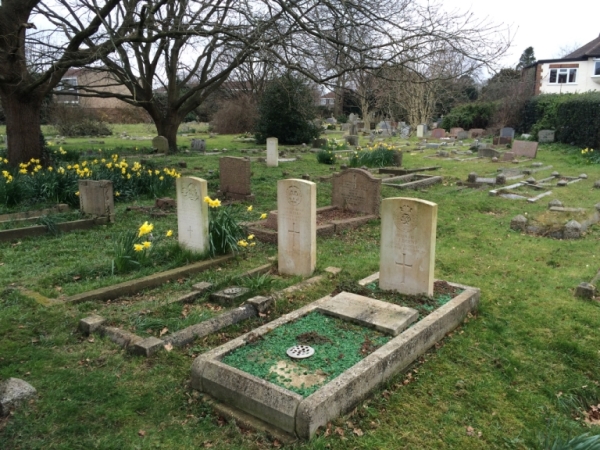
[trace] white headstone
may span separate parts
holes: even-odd
[[[314,272],[316,264],[316,183],[297,179],[278,180],[277,191],[278,223],[278,269],[280,274],[309,276]]]
[[[427,125],[423,124],[421,124],[417,126],[417,137],[419,138],[424,138],[427,132]]]
[[[267,138],[267,167],[278,167],[278,138],[274,137],[270,137],[272,138]]]
[[[379,284],[381,289],[396,291],[405,294],[422,294],[433,295],[434,269],[437,216],[437,204],[428,201],[410,198],[397,197],[383,200],[381,210],[381,243]]]
[[[179,243],[191,250],[202,253],[209,250],[208,229],[209,225],[208,216],[208,204],[203,200],[207,195],[207,181],[203,179],[195,177],[182,177],[176,179],[177,197],[177,207],[178,233]]]

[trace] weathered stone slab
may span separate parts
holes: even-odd
[[[464,129],[460,127],[455,127],[450,129],[450,136],[455,137],[457,137],[459,133],[464,131]]]
[[[208,205],[204,200],[208,193],[206,180],[195,177],[182,177],[176,179],[177,198],[178,239],[180,244],[191,250],[201,253],[207,252],[209,244],[208,237]]]
[[[500,130],[500,137],[503,138],[507,138],[511,140],[514,139],[515,134],[515,130],[513,128],[509,127],[505,127]],[[511,141],[507,142],[510,143],[510,142]]]
[[[510,151],[508,151],[503,154],[501,158],[501,161],[509,162],[515,159],[516,155],[514,152]]]
[[[240,287],[235,286],[226,288],[214,293],[210,297],[211,301],[224,305],[228,306],[233,304],[236,302],[242,302],[240,301],[249,295],[250,289],[245,287]]]
[[[475,129],[470,129],[469,132],[469,138],[471,138],[473,139],[482,137],[485,131],[484,129],[477,128]]]
[[[206,150],[206,143],[204,139],[192,139],[191,142],[191,149],[195,151],[205,152]]]
[[[431,131],[431,137],[434,138],[438,139],[442,138],[446,136],[446,132],[445,129],[440,128],[436,128]]]
[[[478,157],[498,158],[502,155],[499,151],[489,148],[481,148],[479,149],[478,150]]]
[[[515,155],[530,158],[535,158],[537,153],[538,142],[528,141],[524,141],[514,140],[511,150]]]
[[[36,389],[28,383],[23,380],[16,378],[8,378],[8,379],[0,383],[0,417],[9,415],[11,410],[16,408],[21,404],[37,395]]]
[[[314,271],[316,264],[316,184],[309,181],[294,179],[278,181],[277,199],[278,209],[278,269],[280,274],[310,276]]]
[[[111,221],[114,219],[114,204],[113,185],[111,181],[105,180],[96,181],[90,180],[79,180],[78,182],[80,205],[80,209],[83,213],[101,217],[109,217]]]
[[[494,137],[493,140],[493,145],[504,145],[509,144],[512,142],[512,138],[508,137],[504,137],[500,136],[501,137]]]
[[[342,292],[319,306],[318,310],[326,314],[363,325],[393,336],[397,335],[405,329],[418,318],[418,312],[411,308],[402,307],[391,303],[373,299],[355,294],[346,292]]]
[[[373,177],[370,172],[362,169],[358,169],[352,168],[340,173],[334,174],[332,178],[332,206],[345,210],[354,211],[375,215],[379,214],[381,183],[381,179]]]
[[[164,136],[156,136],[156,137],[152,139],[152,147],[156,149],[160,153],[167,153],[169,152],[169,148],[168,141]]]
[[[220,191],[224,197],[236,200],[249,200],[253,199],[251,191],[251,161],[244,158],[234,157],[221,157],[219,161]]]
[[[433,285],[437,216],[437,204],[425,200],[397,197],[382,200],[381,217],[380,289],[396,291],[407,294],[416,294],[425,293],[433,296]]]
[[[541,143],[550,143],[554,142],[555,138],[555,131],[553,130],[540,130],[538,133],[538,142]]]

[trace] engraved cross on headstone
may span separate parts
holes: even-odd
[[[295,222],[293,222],[292,230],[288,230],[288,233],[293,233],[293,237],[292,246],[295,247],[295,237],[300,234],[300,231],[296,231],[295,228]]]
[[[190,239],[192,238],[193,230],[191,226],[191,224],[188,228]]]
[[[410,264],[410,265],[406,263],[406,253],[401,254],[403,255],[402,262],[395,261],[396,264],[402,266],[402,279],[401,283],[405,284],[405,273],[406,267],[412,268],[412,264]]]

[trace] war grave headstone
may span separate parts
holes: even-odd
[[[316,212],[317,222],[316,231],[318,236],[331,236],[344,230],[360,227],[369,221],[377,218],[379,213],[381,179],[372,176],[367,170],[352,168],[332,175],[330,179],[332,183],[332,201],[330,206],[318,208]],[[279,210],[269,212],[266,220],[248,224],[248,231],[255,235],[258,240],[269,242],[278,242],[278,234]]]
[[[540,130],[538,133],[538,142],[541,143],[551,143],[555,141],[555,131],[553,130]]]
[[[514,139],[515,135],[515,131],[513,128],[509,127],[505,127],[500,130],[500,137],[505,138],[509,138],[510,140]]]
[[[254,200],[254,196],[251,192],[251,161],[244,158],[234,157],[220,157],[219,162],[220,188],[219,193],[227,199],[238,200],[245,200],[250,201]]]
[[[192,139],[191,144],[191,149],[194,151],[206,152],[206,143],[204,139]]]
[[[387,302],[346,292],[324,297],[205,353],[195,359],[192,365],[191,386],[210,395],[215,401],[225,403],[234,416],[240,411],[295,437],[309,439],[314,436],[318,428],[352,409],[375,389],[391,377],[405,369],[419,356],[460,324],[467,315],[477,307],[480,294],[479,289],[441,281],[455,292],[451,300],[417,322],[417,311]],[[381,274],[389,269],[394,274],[390,292],[402,292],[434,293],[433,269],[435,249],[436,204],[415,199],[386,199],[390,207],[382,210],[388,219],[382,226],[382,236],[380,262],[382,271],[360,281],[360,285],[379,281],[381,287],[387,283],[379,280]],[[328,377],[319,370],[305,364],[313,357],[332,348],[337,352],[337,342],[331,341],[324,347],[313,343],[296,345],[275,355],[260,344],[271,339],[278,339],[294,330],[298,323],[314,320],[322,315],[333,316],[337,320],[353,322],[360,328],[356,331],[361,337],[373,329],[383,332],[382,345],[356,363],[349,363],[338,372]],[[268,352],[268,366],[260,373],[253,367],[235,361],[247,361],[250,351],[262,355]],[[258,346],[248,346],[249,342],[259,342]],[[325,333],[321,325],[315,332]],[[383,249],[390,250],[385,255]]]
[[[178,239],[181,245],[191,250],[200,253],[207,252],[209,243],[208,236],[208,205],[204,200],[208,193],[206,180],[195,177],[181,177],[176,179],[177,200]]]
[[[168,141],[164,136],[156,136],[156,137],[152,139],[152,147],[156,149],[159,153],[167,153],[169,152],[169,148]]]
[[[267,153],[267,157],[266,159],[267,167],[278,167],[278,138],[274,137],[271,137],[266,139]]]
[[[440,128],[436,128],[431,131],[431,137],[434,138],[438,139],[442,138],[446,136],[446,132],[445,129]]]
[[[114,204],[113,185],[111,181],[105,180],[96,181],[90,180],[79,180],[78,183],[80,206],[80,210],[84,213],[97,217],[108,217],[111,222],[114,221]]]
[[[295,179],[288,180],[279,180],[277,188],[278,219],[278,270],[280,274],[291,275],[310,276],[314,271],[316,264],[316,183]]]
[[[426,137],[427,131],[427,125],[423,124],[421,124],[417,126],[417,136],[418,138],[422,138]]]
[[[538,146],[538,142],[529,141],[525,141],[515,140],[512,145],[511,151],[516,155],[525,157],[530,158],[535,158],[537,153]]]

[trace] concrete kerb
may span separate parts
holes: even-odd
[[[465,290],[449,302],[377,350],[308,397],[297,403],[295,397],[285,406],[281,428],[288,432],[292,432],[289,421],[291,409],[296,409],[294,433],[302,439],[310,439],[319,427],[331,420],[349,411],[372,392],[379,385],[409,365],[417,358],[461,323],[468,313],[478,306],[480,295],[479,289],[452,283],[448,284]],[[223,356],[281,325],[295,320],[309,313],[331,297],[327,296],[318,300],[208,352],[196,358],[192,365],[192,387],[202,391],[208,391],[219,401],[227,402],[233,399],[233,404],[244,412],[255,415],[261,420],[274,424],[271,419],[272,411],[282,399],[281,394],[272,399],[270,392],[280,392],[282,388],[248,374],[240,375],[237,370],[232,368],[233,378],[228,379],[230,367],[219,362]],[[240,401],[240,393],[237,389],[244,389],[248,385],[252,385],[253,398],[244,397],[244,401]],[[215,379],[213,371],[219,366],[219,380]],[[378,278],[377,274],[368,278],[374,281]]]
[[[43,225],[12,229],[0,231],[0,242],[9,241],[9,240],[40,236],[48,233],[48,226]],[[67,232],[77,230],[83,230],[90,229],[98,225],[105,225],[111,222],[110,218],[106,217],[98,217],[91,219],[85,219],[60,223],[56,224],[57,229],[62,232]]]

